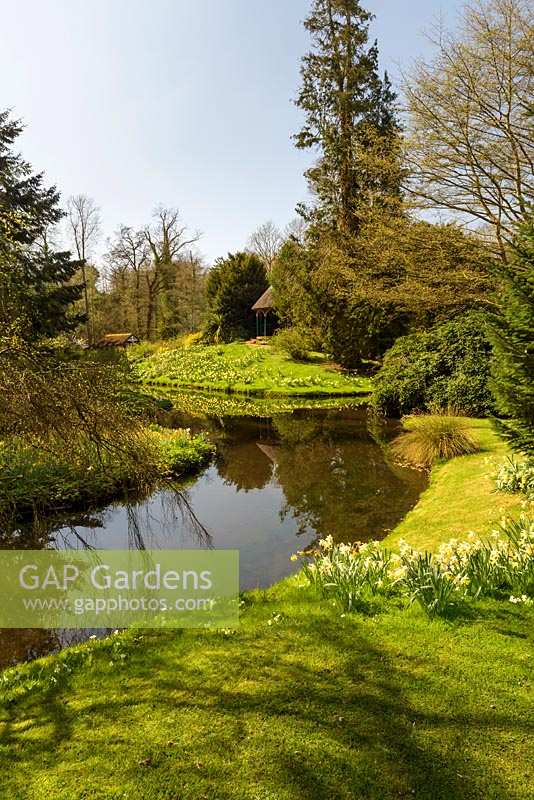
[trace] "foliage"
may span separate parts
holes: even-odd
[[[255,335],[256,327],[256,319],[252,307],[267,288],[268,284],[264,263],[254,253],[241,253],[229,254],[226,259],[218,259],[208,275],[206,287],[209,309],[206,331],[209,337],[215,341],[229,342],[235,339],[249,338]]]
[[[282,323],[306,332],[315,342],[320,342],[318,297],[315,292],[313,278],[316,267],[312,251],[301,242],[288,240],[283,245],[273,265],[270,275],[270,279],[273,290],[274,302],[277,314]]]
[[[85,436],[72,436],[67,449],[49,439],[47,450],[31,448],[23,439],[13,437],[0,442],[0,519],[9,519],[27,514],[39,514],[61,508],[76,508],[85,503],[99,503],[107,501],[127,490],[144,490],[158,481],[197,469],[207,461],[212,452],[212,447],[203,436],[192,437],[187,430],[166,430],[153,426],[140,434],[138,455],[143,458],[143,464],[133,463],[131,454],[114,451],[101,451]]]
[[[319,148],[319,160],[306,173],[310,188],[318,201],[313,213],[302,207],[302,213],[319,223],[346,231],[357,231],[360,211],[371,204],[378,205],[399,198],[401,178],[399,136],[400,129],[396,118],[395,97],[387,76],[381,81],[378,72],[378,49],[376,43],[369,46],[369,26],[372,16],[355,0],[335,4],[328,0],[315,0],[304,24],[311,37],[312,48],[301,61],[301,85],[296,104],[305,114],[305,124],[294,138],[297,148]]]
[[[534,71],[532,55],[532,39],[534,32],[534,15],[531,3],[520,0],[482,0],[465,4],[458,24],[453,31],[440,27],[433,39],[435,55],[431,62],[418,61],[404,88],[410,113],[410,134],[407,144],[408,165],[412,174],[411,189],[425,206],[443,209],[466,220],[488,227],[497,243],[496,249],[503,260],[507,260],[507,244],[513,236],[516,223],[523,217],[529,204],[534,201],[534,183],[532,166],[534,155],[533,127],[527,116],[534,92]]]
[[[32,341],[43,336],[52,336],[59,332],[74,329],[81,319],[68,314],[70,307],[80,296],[82,287],[69,282],[78,269],[78,263],[71,260],[70,253],[56,251],[50,243],[50,229],[61,220],[63,213],[59,207],[59,196],[55,188],[44,188],[42,175],[32,173],[31,166],[13,151],[13,145],[22,131],[20,123],[10,120],[8,112],[0,112],[0,329],[4,332],[16,323],[18,335]]]
[[[496,486],[499,491],[511,493],[521,493],[534,500],[534,461],[530,460],[521,462],[516,461],[514,458],[509,458],[506,463],[501,465],[496,476]]]
[[[445,616],[465,602],[487,596],[509,597],[511,602],[517,602],[517,596],[525,602],[532,603],[534,596],[534,520],[523,514],[517,521],[506,520],[488,541],[471,534],[466,541],[452,540],[442,545],[436,554],[418,552],[402,541],[399,554],[394,554],[377,541],[351,544],[335,544],[331,536],[321,539],[315,551],[305,551],[299,555],[314,560],[304,564],[304,572],[309,582],[322,596],[334,598],[346,612],[354,609],[363,602],[369,602],[376,596],[399,595],[418,602],[429,617]]]
[[[386,354],[382,366],[374,380],[373,407],[378,411],[387,415],[398,415],[416,410],[430,410],[434,407],[443,408],[454,408],[468,415],[484,415],[491,413],[493,406],[488,384],[491,349],[486,333],[486,319],[479,314],[472,313],[434,327],[426,332],[415,333],[400,337]]]
[[[374,211],[361,221],[357,237],[322,233],[320,238],[309,236],[305,245],[294,242],[284,244],[271,275],[277,309],[284,322],[310,332],[344,366],[353,367],[365,359],[380,357],[393,343],[395,338],[411,329],[424,329],[473,308],[484,308],[490,304],[493,283],[490,277],[491,259],[481,242],[453,225],[433,225],[411,219],[407,216],[389,215]]]
[[[300,331],[294,328],[281,328],[271,339],[270,345],[275,349],[286,353],[292,358],[296,360],[305,361],[309,355],[310,349],[310,343],[308,338]]]
[[[490,385],[495,397],[498,410],[505,419],[499,420],[499,429],[514,449],[534,456],[534,217],[532,213],[520,229],[516,239],[509,264],[499,264],[498,271],[502,286],[498,299],[500,316],[494,315],[490,329],[490,337],[494,350],[492,366],[492,379]]]
[[[183,340],[183,347],[189,347],[201,344],[205,334],[201,331],[197,332],[193,332],[185,336]]]
[[[199,388],[259,395],[317,395],[356,394],[369,391],[369,379],[342,374],[318,364],[297,363],[283,354],[274,352],[270,347],[256,347],[245,344],[234,343],[227,345],[193,346],[186,348],[165,349],[148,358],[134,361],[132,367],[134,375],[144,383],[160,386]]]
[[[472,435],[469,421],[456,416],[448,416],[444,414],[434,414],[409,417],[403,419],[403,426],[409,430],[400,435],[393,441],[391,448],[396,457],[404,463],[411,464],[418,467],[429,468],[437,461],[448,459],[477,452],[480,447]]]

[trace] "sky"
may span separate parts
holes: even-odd
[[[303,172],[314,156],[295,149],[290,138],[301,126],[302,115],[292,102],[299,86],[299,62],[309,43],[302,24],[311,0],[16,0],[0,0],[0,108],[10,108],[27,126],[18,143],[25,158],[60,190],[64,203],[69,195],[81,193],[92,196],[102,211],[101,253],[108,237],[121,223],[139,227],[147,223],[158,204],[179,208],[184,225],[203,233],[198,245],[208,264],[218,257],[243,248],[250,233],[269,218],[282,227],[294,217],[296,204],[307,197]],[[452,24],[463,0],[364,0],[364,6],[376,14],[370,36],[378,38],[381,64],[396,81],[415,58],[430,56],[431,48],[423,33],[441,16]]]

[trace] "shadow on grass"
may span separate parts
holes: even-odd
[[[69,684],[7,708],[3,713],[2,752],[9,756],[9,770],[2,770],[0,797],[27,800],[48,796],[28,788],[27,775],[57,789],[48,795],[60,799],[134,797],[138,800],[272,798],[276,800],[384,800],[415,797],[419,800],[451,800],[473,798],[511,800],[520,797],[503,783],[497,769],[487,770],[488,756],[479,760],[479,748],[498,747],[511,735],[532,737],[534,722],[521,722],[507,714],[440,702],[435,696],[434,676],[416,655],[400,653],[398,660],[363,634],[357,621],[329,620],[320,617],[267,627],[266,621],[255,629],[226,638],[213,634],[187,640],[184,647],[167,634],[145,646],[126,667],[126,672],[80,677],[81,683],[74,695],[76,711],[70,703],[73,692]],[[462,682],[450,676],[451,699],[468,691]],[[91,757],[91,771],[83,770],[83,759]],[[77,780],[84,774],[83,792]]]

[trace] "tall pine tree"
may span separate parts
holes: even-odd
[[[303,57],[301,67],[301,85],[296,104],[305,114],[305,123],[294,139],[297,147],[319,149],[319,160],[306,173],[310,188],[317,199],[316,208],[311,212],[302,205],[299,209],[303,215],[346,233],[358,233],[361,217],[369,206],[386,203],[400,197],[401,168],[400,163],[400,128],[396,117],[395,98],[387,74],[382,81],[378,71],[378,48],[376,42],[369,46],[369,24],[373,17],[357,0],[314,0],[312,9],[304,24],[312,38],[312,50]]]
[[[59,195],[54,187],[44,187],[42,174],[33,174],[29,164],[13,150],[13,146],[22,129],[21,124],[10,119],[8,111],[0,112],[0,327],[5,331],[17,322],[18,335],[31,340],[74,329],[81,319],[68,314],[71,304],[80,297],[82,287],[69,283],[80,265],[71,259],[70,253],[56,251],[49,243],[48,232],[64,215],[59,206]]]
[[[500,429],[514,449],[534,457],[534,213],[520,228],[513,249],[513,254],[509,264],[498,263],[502,287],[499,298],[500,315],[494,318],[491,337],[494,350],[494,358],[492,387],[500,412],[505,416],[498,423]]]

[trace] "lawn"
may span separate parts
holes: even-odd
[[[146,356],[138,349],[133,349],[129,354],[135,375],[145,384],[159,386],[239,393],[260,396],[307,396],[368,394],[371,388],[370,380],[365,377],[342,373],[318,357],[311,361],[299,362],[267,346],[259,347],[238,342],[226,345],[197,346],[187,347],[178,346],[173,349],[162,349]]]
[[[85,645],[92,653],[90,665],[58,672],[61,659],[49,659],[48,676],[29,684],[27,692],[4,706],[0,713],[0,796],[14,800],[176,800],[312,800],[393,800],[415,797],[419,800],[528,800],[534,795],[534,725],[532,715],[532,658],[534,612],[502,603],[479,604],[477,617],[456,625],[427,620],[415,607],[405,612],[392,607],[377,616],[342,615],[330,605],[316,600],[292,578],[267,591],[248,596],[238,632],[146,634],[138,643],[115,650],[108,642]]]
[[[423,494],[415,507],[386,539],[386,543],[396,548],[401,537],[420,550],[432,550],[437,544],[452,538],[464,538],[467,532],[474,531],[478,534],[488,534],[504,515],[516,515],[521,511],[522,496],[496,492],[493,476],[510,453],[506,444],[499,438],[490,421],[473,419],[469,423],[474,437],[479,442],[481,449],[478,453],[457,458],[432,468],[429,487]]]
[[[534,795],[534,743],[532,657],[534,641],[534,607],[499,601],[478,601],[456,622],[429,620],[418,607],[401,608],[398,600],[383,601],[374,614],[344,614],[329,602],[317,598],[299,574],[268,589],[244,596],[240,629],[236,631],[123,634],[87,644],[7,672],[0,688],[4,700],[0,712],[0,796],[16,800],[221,800],[531,800]],[[482,533],[505,510],[518,510],[519,499],[493,491],[490,474],[507,453],[487,422],[472,421],[484,451],[437,467],[419,505],[390,537],[395,542],[401,534],[417,546],[431,546],[473,527]]]

